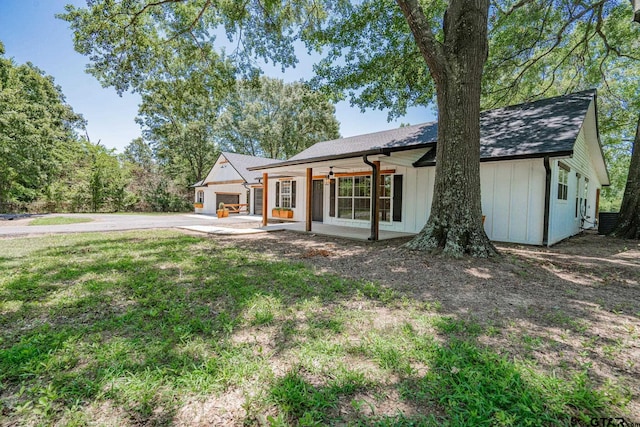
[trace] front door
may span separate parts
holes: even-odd
[[[314,180],[312,188],[312,220],[322,222],[323,220],[323,186],[323,180]]]
[[[254,214],[257,215],[262,215],[263,195],[263,188],[254,188]]]

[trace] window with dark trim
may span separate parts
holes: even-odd
[[[391,222],[393,218],[392,215],[392,189],[393,175],[380,175],[379,200],[379,220],[382,222]]]
[[[371,220],[371,175],[364,176],[342,177],[330,180],[329,216],[344,219]],[[381,222],[397,222],[402,221],[402,175],[385,174],[380,176],[379,197],[380,204],[379,209],[379,218]]]
[[[337,217],[344,219],[371,220],[371,176],[355,176],[353,177],[340,177],[337,182],[338,188],[338,213]]]
[[[295,208],[296,192],[296,180],[283,180],[276,182],[276,189],[275,206],[277,207],[290,209]]]
[[[292,188],[291,181],[280,181],[280,207],[285,208],[291,208]]]

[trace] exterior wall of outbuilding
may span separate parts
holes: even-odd
[[[587,141],[586,135],[593,124],[585,121],[585,125],[578,135],[574,148],[574,153],[572,157],[553,161],[552,166],[552,180],[550,212],[549,244],[551,245],[578,233],[583,229],[593,228],[597,227],[596,218],[596,199],[598,190],[602,187],[596,171],[593,166],[592,158]],[[568,191],[567,200],[561,200],[558,196],[558,177],[561,169],[560,163],[569,168],[568,179]]]
[[[215,185],[195,187],[195,196],[194,203],[197,202],[197,194],[199,190],[204,190],[204,199],[203,208],[195,208],[195,213],[210,214],[215,214],[218,207],[216,201],[216,195],[220,193],[223,194],[237,194],[239,197],[239,204],[246,204],[248,199],[247,194],[249,190],[241,184],[215,184]]]
[[[194,198],[194,203],[198,203],[198,191],[204,191],[204,202],[202,208],[194,207],[195,213],[210,214],[215,214],[218,207],[216,200],[217,194],[236,194],[240,197],[238,203],[243,204],[247,203],[248,186],[243,185],[244,180],[222,154],[212,168],[205,179],[202,186],[195,187]]]

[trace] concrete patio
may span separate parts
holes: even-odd
[[[369,228],[346,227],[342,226],[329,225],[317,222],[312,222],[312,231],[308,234],[313,234],[333,236],[357,240],[368,240],[371,233]],[[269,231],[287,230],[305,233],[305,222],[286,222],[282,223],[270,224],[261,228]],[[379,240],[385,240],[404,237],[410,237],[415,234],[408,233],[380,230],[379,233]]]
[[[305,229],[305,222],[287,221],[274,223],[270,223],[265,227],[261,226],[262,217],[257,215],[236,215],[223,218],[218,218],[214,216],[199,214],[189,216],[206,219],[211,223],[204,225],[191,225],[180,228],[212,234],[230,235],[249,234],[286,230],[303,233],[307,233]],[[370,228],[349,227],[324,224],[319,222],[312,222],[312,231],[307,234],[313,234],[340,237],[355,240],[367,241],[370,236]],[[415,234],[381,230],[379,232],[379,240],[385,240],[412,236]]]

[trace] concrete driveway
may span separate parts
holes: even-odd
[[[28,217],[19,217],[12,220],[0,217],[0,237],[34,234],[92,232],[97,232],[157,228],[169,228],[191,226],[216,226],[234,228],[252,228],[260,226],[261,217],[242,215],[236,215],[220,219],[214,216],[190,214],[48,214],[46,215],[36,215]],[[45,216],[57,216],[91,218],[92,222],[58,225],[28,225],[33,219]]]

